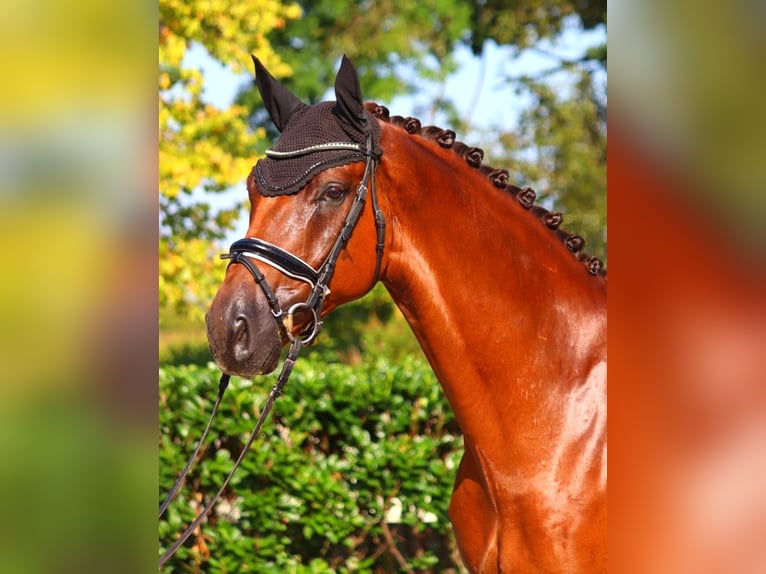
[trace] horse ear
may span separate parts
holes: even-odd
[[[336,77],[335,90],[338,109],[341,115],[353,125],[363,128],[367,128],[367,120],[364,111],[364,106],[357,72],[353,65],[345,54],[342,58],[340,69]]]
[[[269,73],[257,57],[251,56],[255,64],[256,82],[264,103],[276,127],[280,132],[284,130],[291,116],[298,110],[307,105],[298,98]]]

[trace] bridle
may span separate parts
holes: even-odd
[[[235,241],[221,258],[230,260],[229,266],[240,263],[248,270],[264,294],[281,333],[290,340],[291,344],[278,378],[269,395],[249,438],[219,490],[210,502],[159,559],[159,569],[165,564],[212,510],[258,434],[276,399],[280,394],[290,375],[301,348],[314,342],[322,327],[321,315],[324,299],[330,291],[329,287],[339,256],[347,244],[359,221],[369,192],[373,209],[376,229],[376,265],[368,291],[376,284],[380,276],[385,240],[385,217],[379,207],[375,182],[375,173],[379,156],[373,152],[372,134],[368,134],[366,146],[353,143],[336,142],[312,146],[289,152],[266,151],[267,156],[274,159],[297,157],[317,152],[343,150],[354,151],[366,158],[365,170],[346,218],[327,256],[317,270],[298,257],[280,247],[258,238],[246,238]],[[289,277],[309,284],[312,289],[308,299],[294,304],[284,311],[268,281],[253,260],[267,264]],[[159,512],[160,518],[175,496],[189,471],[207,435],[231,376],[224,372],[220,377],[218,395],[206,427],[184,469],[161,505]],[[293,333],[294,314],[299,311],[310,311],[312,320],[298,336]]]
[[[321,312],[325,297],[330,291],[328,285],[333,275],[340,254],[347,244],[359,220],[369,192],[372,201],[377,235],[375,271],[368,290],[372,288],[378,280],[381,269],[385,237],[385,218],[378,204],[375,181],[375,174],[378,158],[372,151],[372,135],[369,134],[365,148],[361,144],[337,142],[312,146],[289,152],[265,151],[268,157],[276,159],[291,158],[319,152],[342,150],[354,151],[366,157],[365,171],[357,189],[354,200],[343,225],[333,245],[323,263],[316,269],[295,255],[273,244],[258,238],[246,238],[235,241],[231,246],[228,254],[220,255],[224,259],[230,259],[231,264],[242,264],[250,273],[263,292],[282,333],[292,342],[295,338],[292,330],[294,314],[298,311],[309,311],[312,315],[312,320],[300,336],[306,346],[312,343],[321,329]],[[289,277],[309,284],[313,288],[307,301],[294,304],[287,311],[283,310],[263,274],[251,259],[267,264]]]

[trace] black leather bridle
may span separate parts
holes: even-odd
[[[278,159],[297,157],[317,152],[341,150],[355,151],[366,157],[365,172],[357,188],[353,204],[335,241],[323,263],[316,269],[295,255],[273,244],[258,238],[246,238],[235,241],[231,246],[228,254],[220,255],[225,259],[231,259],[231,264],[243,264],[251,274],[265,295],[272,313],[282,331],[291,341],[296,337],[292,332],[294,314],[298,311],[309,311],[312,315],[311,322],[300,335],[305,345],[311,344],[321,329],[321,312],[325,296],[329,293],[329,283],[333,275],[340,254],[347,244],[359,220],[369,192],[372,201],[377,235],[376,250],[376,266],[369,288],[373,287],[379,278],[385,241],[385,218],[378,204],[375,181],[375,174],[378,158],[372,151],[372,135],[370,134],[365,148],[359,144],[338,142],[318,145],[288,152],[265,151],[268,157]],[[283,310],[263,274],[252,260],[256,260],[269,265],[289,277],[309,284],[313,289],[307,301],[294,304],[287,311]]]
[[[377,283],[381,270],[385,239],[385,218],[378,204],[375,181],[375,173],[379,157],[373,153],[372,135],[368,135],[366,147],[352,143],[329,143],[289,152],[266,151],[267,156],[277,159],[293,157],[329,150],[344,150],[355,151],[366,157],[365,171],[343,225],[324,262],[316,269],[298,257],[277,246],[258,238],[246,238],[235,241],[221,258],[230,260],[229,266],[241,263],[250,273],[263,292],[281,332],[292,342],[277,380],[268,397],[248,440],[220,488],[210,502],[159,559],[159,568],[163,566],[201,523],[215,505],[258,434],[276,399],[280,394],[290,375],[301,348],[314,342],[322,326],[321,311],[340,254],[347,244],[360,218],[369,192],[373,208],[377,235],[376,248],[376,265],[369,289]],[[289,277],[309,284],[313,288],[307,301],[293,304],[287,311],[283,310],[272,288],[254,261],[264,262]],[[175,496],[189,471],[206,437],[230,378],[225,372],[220,378],[218,395],[207,425],[186,466],[161,505],[159,512],[160,518]],[[297,336],[293,334],[293,319],[295,312],[308,310],[312,315],[310,324]]]

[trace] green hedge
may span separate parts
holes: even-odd
[[[317,355],[300,360],[264,429],[264,436],[256,440],[215,512],[168,563],[168,572],[442,572],[459,569],[447,511],[457,465],[462,453],[462,441],[450,409],[429,366],[421,358],[405,357],[392,364],[385,360],[354,367],[325,361]],[[233,378],[203,454],[159,526],[162,551],[193,518],[200,503],[205,504],[218,489],[248,437],[274,378],[261,376],[253,381]],[[212,366],[164,366],[160,372],[160,500],[169,489],[203,429],[217,392],[218,370]]]

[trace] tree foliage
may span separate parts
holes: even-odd
[[[601,24],[606,24],[607,4],[605,0],[471,0],[471,21],[469,41],[471,48],[475,54],[481,54],[485,40],[492,40],[501,45],[511,45],[521,49],[531,47],[540,40],[553,37],[560,33],[568,18],[576,17],[583,29],[590,30]]]
[[[419,2],[395,1],[367,2],[356,0],[302,0],[303,17],[290,23],[280,30],[274,30],[269,38],[295,73],[286,81],[296,93],[313,102],[320,100],[328,87],[333,85],[337,58],[345,53],[353,60],[358,70],[364,93],[373,94],[380,100],[388,101],[394,96],[416,90],[423,81],[443,81],[456,67],[451,53],[469,25],[470,13],[467,3],[450,0],[426,0]],[[405,69],[411,72],[404,76]]]
[[[204,79],[200,70],[190,67],[185,57],[192,43],[198,43],[212,56],[235,72],[240,72],[249,60],[249,52],[255,52],[277,74],[284,75],[290,70],[273,51],[266,37],[267,33],[285,24],[287,18],[296,18],[301,12],[297,5],[286,6],[270,0],[247,0],[231,4],[228,0],[208,1],[162,0],[160,4],[159,67],[160,192],[167,207],[181,194],[189,194],[199,186],[208,191],[220,191],[242,180],[250,167],[257,143],[266,134],[261,130],[250,130],[247,121],[249,110],[235,104],[226,109],[219,109],[203,100]],[[197,236],[198,226],[186,229],[182,218],[175,218],[173,210],[165,209],[163,223],[173,235],[188,236],[190,232]],[[221,220],[220,225],[227,228],[227,221]]]
[[[223,235],[243,209],[244,199],[231,208],[214,211],[208,201],[194,201],[191,196],[194,191],[219,192],[242,181],[250,169],[259,143],[266,136],[263,129],[252,130],[248,123],[249,109],[236,104],[222,110],[203,98],[204,78],[200,69],[192,67],[185,57],[193,43],[199,44],[210,54],[233,71],[241,71],[249,60],[249,52],[256,52],[276,74],[286,74],[290,70],[273,51],[266,37],[269,32],[285,25],[286,20],[300,16],[300,7],[270,0],[244,0],[234,3],[224,0],[161,0],[159,6],[159,174],[161,239],[160,304],[176,306],[180,311],[201,313],[195,302],[208,303],[217,282],[214,274],[202,274],[209,265],[199,265],[212,249],[210,241]]]
[[[584,30],[606,23],[606,0],[471,0],[425,0],[418,2],[395,0],[372,2],[361,0],[299,0],[304,17],[286,23],[284,28],[275,29],[270,36],[271,42],[295,73],[284,82],[310,102],[319,101],[333,81],[337,59],[344,53],[351,57],[358,69],[363,92],[383,101],[389,101],[394,96],[418,90],[426,82],[442,82],[455,70],[454,51],[457,45],[467,45],[477,55],[481,54],[487,40],[524,49],[560,34],[566,22],[575,18]],[[600,54],[583,55],[588,59],[601,58]]]

